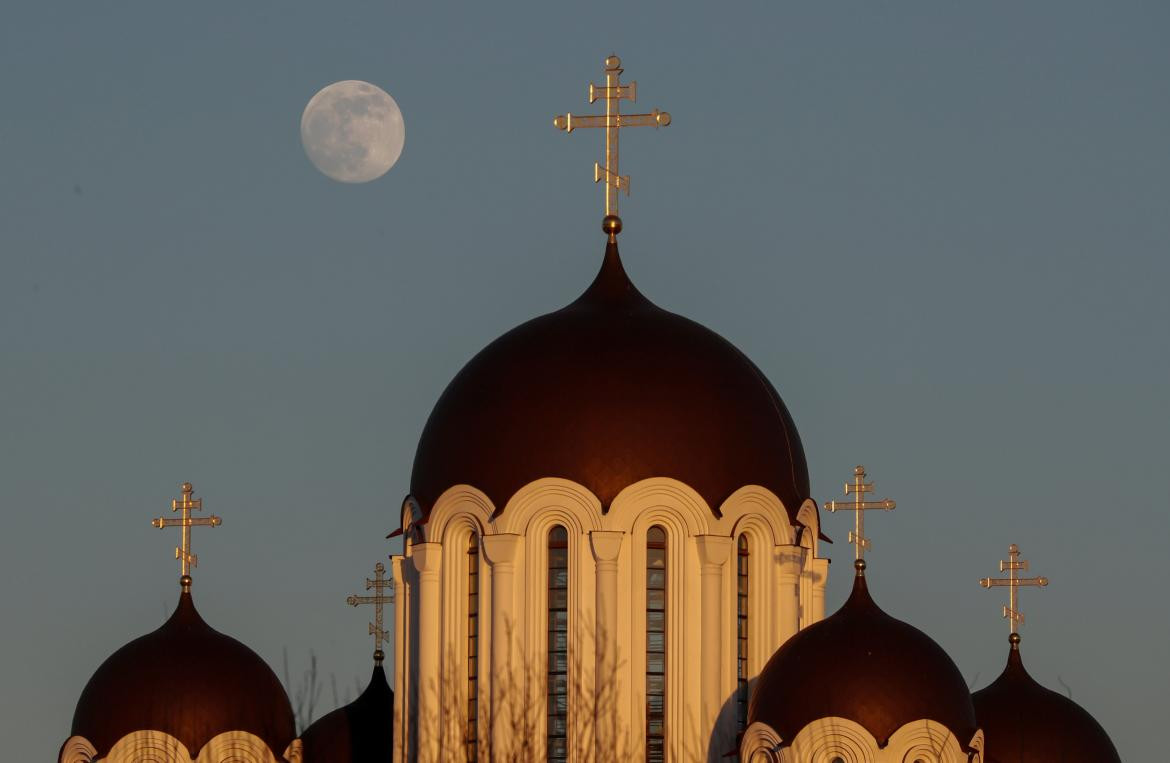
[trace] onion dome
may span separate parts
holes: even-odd
[[[1019,635],[1012,634],[1008,662],[1002,674],[989,686],[974,693],[973,700],[979,723],[985,734],[985,762],[990,763],[1120,763],[1119,754],[1102,726],[1086,711],[1072,700],[1037,683],[1025,670],[1019,648]]]
[[[599,498],[605,511],[621,490],[647,477],[672,477],[694,488],[714,511],[736,490],[751,483],[771,490],[784,504],[793,518],[810,493],[805,455],[795,425],[782,400],[760,370],[732,344],[700,324],[655,306],[633,286],[621,263],[612,231],[602,266],[591,286],[569,306],[525,323],[498,338],[468,362],[443,393],[425,425],[414,462],[410,491],[426,514],[446,488],[465,483],[484,491],[499,511],[521,487],[539,478],[560,477],[582,484]]]
[[[390,761],[392,752],[393,732],[392,724],[394,695],[389,686],[380,661],[375,667],[368,686],[354,702],[334,710],[310,725],[302,734],[304,760],[308,763],[365,763],[369,761]]]
[[[773,655],[759,676],[749,707],[748,724],[760,721],[771,727],[785,743],[790,743],[805,726],[822,718],[841,717],[861,725],[884,748],[895,731],[913,721],[928,720],[944,725],[965,746],[977,730],[976,716],[967,686],[956,665],[939,645],[919,630],[884,613],[870,597],[864,575],[865,561],[859,560],[854,564],[858,571],[850,598],[835,614],[796,633]]]
[[[228,731],[245,731],[261,739],[277,756],[283,753],[295,736],[294,717],[287,695],[270,667],[244,644],[207,626],[195,609],[187,577],[175,612],[160,628],[123,646],[105,661],[92,676],[78,700],[72,724],[72,735],[86,738],[102,757],[123,737],[137,731],[162,731],[182,743],[193,758],[214,737]]]

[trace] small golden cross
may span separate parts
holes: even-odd
[[[1016,573],[1029,570],[1029,562],[1020,558],[1020,552],[1017,544],[1010,544],[1009,549],[1009,561],[1000,560],[999,572],[1008,572],[1008,578],[983,578],[979,581],[981,586],[988,589],[1002,586],[1009,587],[1009,605],[1003,607],[1003,617],[1009,619],[1010,629],[1011,634],[1017,635],[1017,624],[1022,625],[1025,619],[1018,605],[1018,592],[1020,587],[1026,586],[1045,587],[1049,582],[1048,578],[1041,576],[1029,578],[1020,578]]]
[[[576,115],[568,113],[554,117],[554,126],[569,133],[578,128],[604,128],[606,141],[605,164],[595,163],[595,183],[605,182],[605,213],[607,220],[605,228],[612,239],[620,229],[620,219],[616,219],[618,215],[618,191],[624,191],[628,197],[630,189],[630,177],[619,175],[619,132],[621,128],[639,126],[666,127],[672,122],[669,113],[654,109],[648,114],[620,114],[620,100],[636,101],[636,81],[626,85],[620,84],[620,76],[623,72],[620,59],[614,54],[605,59],[605,85],[599,87],[590,82],[587,101],[591,104],[602,98],[606,103],[606,115]]]
[[[896,508],[895,500],[887,499],[876,501],[862,501],[863,495],[873,492],[873,483],[863,482],[867,474],[863,466],[858,465],[854,470],[854,481],[844,485],[844,495],[855,495],[854,501],[828,501],[824,507],[831,513],[842,510],[855,511],[855,530],[849,533],[849,543],[854,544],[856,548],[855,556],[856,560],[863,560],[865,550],[872,547],[871,541],[864,536],[864,511],[877,509],[890,511]]]
[[[346,599],[346,603],[355,607],[362,604],[374,604],[375,622],[369,624],[369,635],[375,636],[375,647],[374,658],[376,663],[381,663],[384,658],[383,643],[389,639],[383,628],[383,604],[394,604],[393,587],[393,581],[384,579],[385,568],[383,563],[379,562],[375,567],[375,579],[367,578],[365,584],[366,590],[375,589],[375,596],[365,596],[351,595]],[[391,589],[388,594],[383,593],[387,587]]]
[[[181,527],[181,543],[175,550],[175,558],[180,560],[181,572],[180,581],[184,591],[189,591],[191,584],[190,568],[198,565],[198,557],[191,552],[191,535],[190,528],[194,526],[203,526],[216,527],[222,524],[221,518],[214,515],[204,518],[196,518],[191,516],[192,511],[202,510],[202,499],[192,499],[193,489],[191,482],[183,482],[181,488],[183,497],[179,500],[172,499],[172,512],[181,512],[181,517],[176,519],[161,517],[152,520],[152,525],[157,528],[176,526]]]

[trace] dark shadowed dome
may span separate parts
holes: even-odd
[[[975,714],[968,688],[957,667],[941,647],[921,631],[884,613],[870,598],[864,575],[857,575],[851,597],[835,614],[796,633],[774,654],[760,674],[750,702],[748,722],[764,721],[788,744],[811,721],[836,716],[861,724],[883,748],[892,734],[907,723],[924,719],[938,722],[950,730],[965,749],[977,729]]]
[[[308,763],[360,763],[391,760],[393,735],[392,731],[393,693],[387,683],[383,667],[379,664],[374,669],[370,683],[357,700],[331,712],[309,726],[302,735],[304,760]]]
[[[162,627],[123,646],[101,665],[84,688],[75,711],[71,734],[87,737],[102,757],[121,737],[136,731],[153,730],[167,733],[185,745],[193,758],[210,739],[225,731],[246,731],[262,739],[278,757],[295,737],[294,717],[286,693],[270,667],[245,645],[207,626],[196,610],[189,592],[183,592],[175,612]]]
[[[1120,763],[1120,756],[1104,729],[1089,713],[1071,700],[1038,684],[1026,671],[1015,638],[1005,669],[996,681],[972,695],[978,721],[985,734],[985,762],[990,763]]]
[[[616,244],[610,241],[600,273],[584,294],[569,306],[527,322],[500,337],[474,357],[450,383],[433,410],[420,439],[411,480],[411,492],[426,513],[446,488],[465,482],[485,492],[499,511],[521,487],[539,478],[556,477],[577,481],[597,495],[606,511],[619,491],[647,477],[670,477],[690,485],[716,510],[738,488],[754,483],[774,492],[793,516],[810,493],[806,461],[796,428],[780,397],[757,367],[732,344],[699,324],[655,306],[632,285],[621,264]]]

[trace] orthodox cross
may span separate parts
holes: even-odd
[[[979,581],[981,586],[988,589],[1001,586],[1009,587],[1009,604],[1003,607],[1003,617],[1009,619],[1010,629],[1012,636],[1018,636],[1017,625],[1023,625],[1025,618],[1018,605],[1018,592],[1020,587],[1027,586],[1044,587],[1048,585],[1049,581],[1046,577],[1040,576],[1029,578],[1020,578],[1017,573],[1029,570],[1029,562],[1020,558],[1020,552],[1017,544],[1010,544],[1009,549],[1009,559],[1000,561],[999,568],[1000,572],[1008,572],[1008,578],[983,578]]]
[[[374,589],[376,595],[370,596],[349,595],[345,602],[354,607],[364,604],[374,604],[375,622],[369,624],[369,634],[375,637],[375,648],[374,656],[375,662],[380,664],[384,658],[383,643],[389,639],[383,628],[383,605],[394,603],[393,589],[393,582],[384,578],[385,568],[383,563],[379,562],[375,567],[375,579],[367,578],[365,582],[366,590]],[[388,594],[384,593],[387,588],[391,589]]]
[[[865,551],[871,547],[871,541],[864,536],[864,511],[877,509],[890,511],[896,508],[895,500],[867,501],[863,500],[863,495],[874,492],[873,482],[867,483],[863,481],[868,474],[862,465],[854,468],[854,479],[852,483],[846,483],[844,487],[845,496],[854,495],[854,501],[828,501],[824,507],[831,513],[842,510],[855,512],[855,529],[849,533],[849,543],[854,544],[856,548],[855,560],[863,560]]]
[[[630,177],[619,175],[619,132],[621,128],[639,126],[666,127],[672,122],[669,113],[654,109],[648,114],[620,114],[620,100],[636,101],[636,81],[626,85],[620,84],[620,76],[623,72],[620,59],[614,54],[605,59],[605,83],[602,87],[590,83],[588,90],[588,102],[592,104],[600,99],[605,99],[606,115],[576,115],[568,113],[554,117],[554,126],[569,133],[578,128],[605,128],[605,164],[595,163],[595,183],[605,182],[605,214],[607,219],[605,230],[613,235],[620,231],[620,220],[607,221],[618,216],[618,191],[624,191],[628,197],[630,189]]]
[[[222,519],[214,515],[207,517],[192,517],[191,512],[202,510],[202,499],[192,499],[193,487],[191,483],[185,482],[181,484],[182,499],[172,499],[172,512],[181,512],[181,516],[177,518],[160,517],[152,520],[152,525],[157,528],[179,526],[181,530],[181,540],[175,551],[175,558],[180,560],[181,572],[180,581],[184,591],[189,591],[191,584],[190,568],[198,565],[198,557],[191,552],[191,527],[196,526],[216,527],[222,525]]]

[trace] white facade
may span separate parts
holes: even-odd
[[[736,747],[737,629],[737,545],[742,535],[748,540],[747,663],[749,676],[756,676],[776,649],[799,628],[822,619],[828,561],[817,556],[818,514],[811,500],[796,508],[797,526],[790,524],[788,510],[770,490],[750,485],[740,488],[713,512],[697,492],[678,480],[654,477],[629,486],[615,498],[607,514],[589,489],[568,480],[549,478],[534,481],[516,493],[500,511],[475,486],[457,485],[443,493],[422,525],[411,528],[412,506],[404,510],[405,553],[390,560],[395,588],[395,762],[466,760],[470,687],[468,650],[475,644],[478,760],[545,760],[548,641],[548,537],[555,526],[565,527],[568,537],[568,761],[643,760],[645,748],[647,531],[657,525],[666,534],[665,677],[665,760],[719,760]],[[478,565],[477,632],[468,639],[469,563]],[[478,554],[467,554],[472,533],[479,537]]]
[[[252,734],[242,731],[230,731],[219,734],[210,740],[194,755],[178,740],[165,732],[156,730],[143,730],[124,735],[104,756],[98,757],[98,750],[83,736],[72,736],[63,744],[59,757],[59,763],[281,763],[302,763],[302,743],[299,738],[294,740],[278,759],[264,741]]]
[[[905,724],[892,735],[882,748],[869,732],[855,721],[832,716],[809,723],[791,740],[782,740],[768,725],[758,722],[749,727],[742,740],[739,758],[745,763],[982,763],[984,744],[981,729],[964,746],[944,725],[925,719]]]

